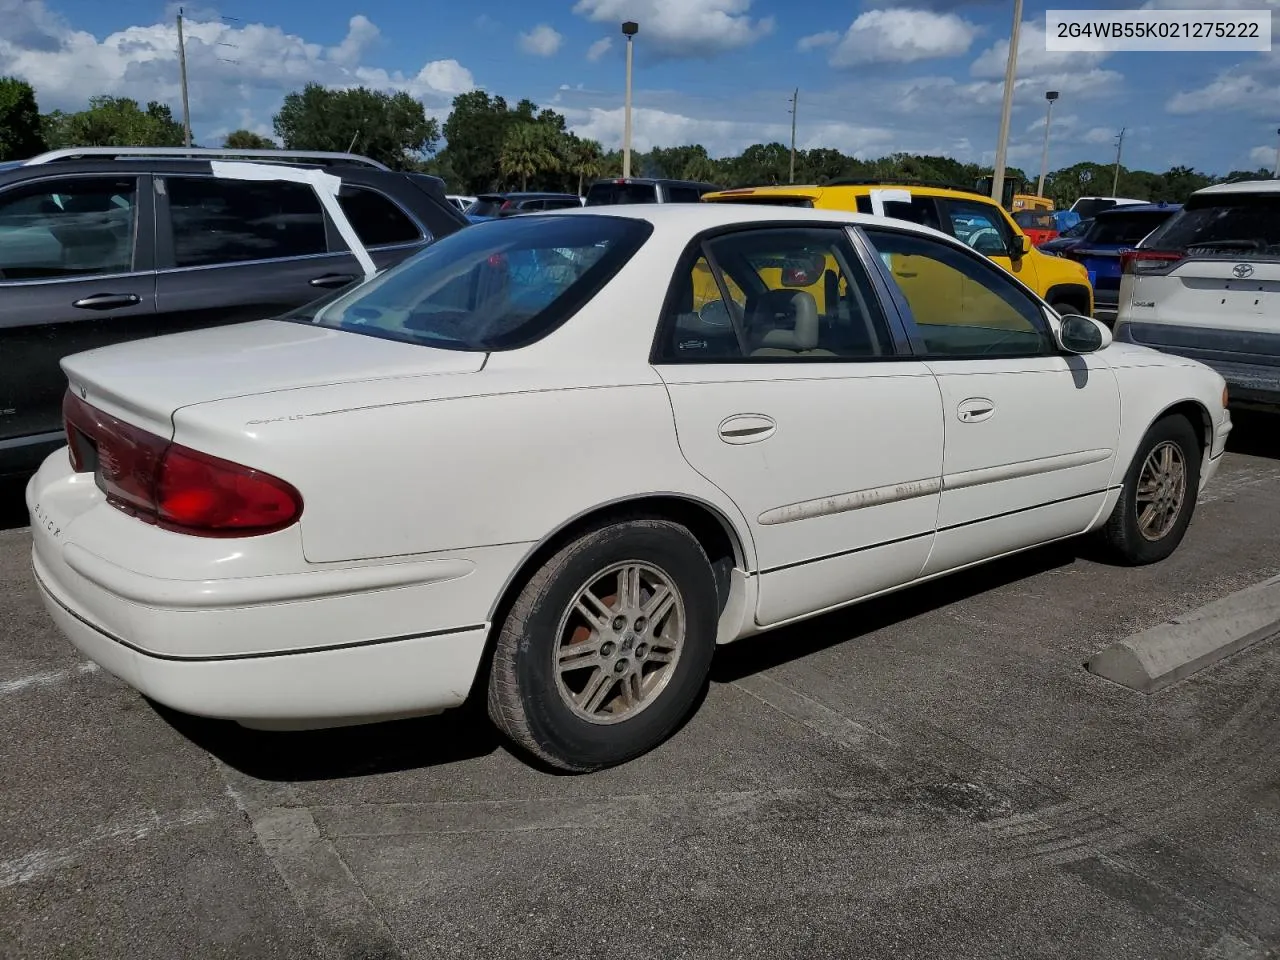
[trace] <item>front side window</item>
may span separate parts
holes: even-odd
[[[338,199],[340,207],[365,247],[374,247],[415,242],[423,238],[413,222],[393,201],[376,191],[344,184],[339,193]]]
[[[127,273],[133,269],[136,216],[137,180],[132,177],[88,177],[41,181],[20,186],[0,194],[0,280],[33,280]]]
[[[1144,243],[1143,247],[1236,257],[1245,256],[1280,256],[1280,194],[1227,194],[1193,196],[1182,210],[1165,221]]]
[[[843,232],[837,229],[781,228],[741,231],[709,239],[690,267],[678,267],[657,358],[667,362],[738,362],[756,360],[826,360],[871,359],[893,355],[894,347],[877,299]]]
[[[985,256],[1009,256],[1011,235],[1002,213],[994,205],[965,200],[943,200],[943,208],[949,232],[964,243]]]
[[[1039,307],[998,267],[932,238],[868,227],[864,230],[888,269],[909,308],[928,355],[939,358],[988,358],[1043,355],[1052,352],[1053,344]]]
[[[610,217],[547,217],[531,215],[484,222],[444,237],[392,269],[334,299],[305,307],[281,319],[445,349],[486,352],[521,347],[550,333],[580,309],[607,284],[652,234],[652,226],[640,220]]]
[[[283,181],[247,181],[208,177],[172,177],[165,180],[171,219],[175,267],[191,267],[322,254],[327,252],[325,221],[320,202],[310,185]]]

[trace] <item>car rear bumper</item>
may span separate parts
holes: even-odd
[[[464,703],[475,679],[489,632],[489,612],[517,559],[513,551],[472,550],[467,557],[411,563],[383,562],[336,569],[218,578],[211,563],[202,579],[190,578],[192,556],[214,548],[227,555],[229,542],[177,536],[143,524],[100,502],[81,510],[87,498],[100,497],[87,474],[72,474],[62,454],[50,458],[27,486],[27,503],[32,516],[32,563],[42,602],[59,628],[85,656],[156,701],[182,712],[235,720],[247,726],[276,729],[325,727],[438,712]],[[118,561],[130,555],[122,540],[141,541],[175,577],[140,572]],[[253,550],[252,539],[231,543],[235,551]]]
[[[1116,331],[1116,339],[1146,346],[1168,353],[1196,360],[1212,368],[1226,380],[1232,403],[1273,407],[1280,406],[1280,334],[1239,332],[1217,329],[1153,323],[1121,323]]]

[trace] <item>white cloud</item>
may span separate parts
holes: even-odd
[[[1119,134],[1119,130],[1114,128],[1102,127],[1093,127],[1083,134],[1082,139],[1085,143],[1094,144],[1107,144],[1112,143]]]
[[[593,42],[588,49],[586,56],[589,61],[593,62],[597,62],[612,48],[613,40],[611,37],[606,37]]]
[[[436,113],[455,95],[475,88],[474,76],[456,60],[430,61],[414,73],[393,72],[361,63],[381,36],[377,26],[362,14],[351,18],[343,41],[328,47],[262,23],[227,24],[217,20],[187,19],[184,23],[191,106],[198,140],[211,140],[219,130],[241,126],[240,112],[247,109],[258,118],[270,118],[285,94],[312,81],[336,88],[364,85],[390,91],[406,91]],[[180,98],[176,27],[173,21],[126,28],[99,38],[88,32],[74,29],[47,9],[42,0],[0,0],[0,22],[6,25],[0,37],[0,74],[16,75],[33,83],[42,110],[82,110],[91,96],[103,94],[166,102],[177,112]]]
[[[753,0],[578,0],[572,10],[594,22],[618,24],[625,20],[635,20],[641,28],[636,42],[664,56],[675,57],[704,57],[750,45],[773,31],[775,25],[773,17],[754,19],[749,15]]]
[[[841,35],[838,31],[825,31],[820,33],[802,37],[797,44],[797,49],[802,52],[808,52],[813,50],[832,46],[839,42]]]
[[[1231,10],[1242,9],[1280,9],[1280,0],[1148,0],[1138,9],[1192,9],[1196,10],[1223,9]]]
[[[977,26],[952,13],[936,13],[931,11],[893,8],[866,11],[856,18],[832,53],[831,64],[839,68],[878,62],[908,62],[957,56],[966,53],[980,31]]]
[[[522,32],[519,36],[519,45],[524,52],[531,55],[542,57],[550,57],[555,55],[560,48],[563,41],[563,36],[548,24],[539,24],[528,32]]]
[[[1258,146],[1251,149],[1248,155],[1250,162],[1260,167],[1274,168],[1277,160],[1277,149],[1275,145],[1268,146]]]
[[[1020,26],[1017,61],[1017,72],[1020,79],[1033,77],[1049,72],[1070,73],[1099,65],[1110,54],[1098,51],[1060,52],[1046,50],[1046,40],[1043,22],[1024,21]],[[970,66],[971,76],[985,78],[1004,78],[1009,50],[1009,39],[1005,36],[986,49]]]
[[[1280,87],[1265,83],[1248,73],[1226,71],[1206,86],[1190,91],[1181,91],[1173,95],[1166,103],[1166,110],[1173,114],[1191,114],[1212,111],[1233,111],[1250,110],[1270,113],[1280,95]]]

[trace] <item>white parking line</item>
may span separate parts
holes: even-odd
[[[83,662],[71,668],[60,670],[42,672],[19,678],[0,682],[0,696],[19,693],[31,688],[53,686],[76,678],[80,676],[96,672],[100,669],[95,662]]]

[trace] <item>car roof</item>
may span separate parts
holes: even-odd
[[[1098,218],[1115,216],[1119,214],[1154,212],[1175,212],[1183,206],[1179,203],[1144,203],[1142,204],[1122,204],[1099,212],[1094,216]]]
[[[859,194],[881,189],[903,189],[925,196],[936,196],[975,198],[994,204],[994,200],[977,190],[934,183],[926,183],[904,179],[899,181],[889,180],[838,180],[825,184],[775,185],[735,188],[716,191],[706,196],[713,198],[739,196],[773,196],[818,199],[827,191],[848,191]]]
[[[1267,180],[1252,180],[1218,184],[1196,190],[1193,196],[1223,194],[1254,193],[1280,193],[1280,180],[1269,179]]]
[[[591,186],[632,184],[651,185],[662,184],[682,186],[708,186],[723,189],[720,185],[707,181],[689,180],[676,178],[654,177],[618,177],[616,178],[602,178],[593,182]]]
[[[889,225],[902,230],[939,238],[954,243],[954,238],[940,231],[911,222],[840,210],[826,210],[762,204],[690,203],[686,204],[629,204],[572,208],[531,215],[552,217],[573,216],[622,217],[650,222],[657,233],[668,234],[674,241],[680,233],[687,238],[707,230],[757,223],[830,223],[872,227]]]
[[[12,166],[0,166],[0,181],[14,183],[30,179],[41,179],[68,174],[73,175],[98,173],[113,176],[145,174],[186,173],[210,174],[212,170],[211,161],[218,158],[182,158],[147,156],[133,157],[59,160],[55,162],[36,164],[19,163]],[[412,176],[443,182],[440,178],[426,174],[410,173],[406,174],[363,165],[339,163],[324,165],[295,162],[266,161],[255,157],[241,162],[300,169],[320,169],[332,174],[347,182],[366,182],[375,183],[388,177]]]

